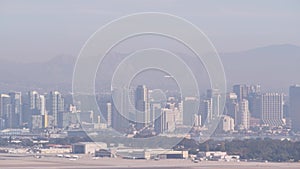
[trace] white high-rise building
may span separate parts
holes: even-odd
[[[29,109],[31,110],[31,114],[38,115],[45,115],[46,111],[46,100],[44,95],[40,95],[37,91],[30,91],[29,93],[28,91],[29,103]]]
[[[221,95],[218,89],[211,89],[207,90],[207,98],[210,99],[211,99],[212,105],[212,118],[214,118],[220,116],[222,113],[220,109],[220,103]]]
[[[241,130],[248,130],[250,126],[250,116],[249,105],[248,100],[244,99],[242,99],[239,103],[238,121],[238,128]]]
[[[112,105],[109,101],[107,104],[107,125],[109,128],[112,124]]]
[[[28,91],[29,103],[29,109],[33,110],[34,109],[40,109],[40,104],[38,103],[40,103],[39,99],[40,99],[39,93],[36,91],[30,91],[29,93]]]
[[[200,108],[200,113],[202,117],[202,121],[201,124],[204,125],[209,124],[213,117],[212,114],[213,109],[212,104],[212,99],[205,99],[201,101]]]
[[[283,118],[283,103],[284,105],[283,98],[283,94],[275,93],[266,93],[261,95],[261,119],[263,123],[263,124],[267,125],[271,127],[276,127],[284,125]]]
[[[46,113],[46,100],[44,95],[40,95],[39,98],[40,96],[40,115],[45,115]]]
[[[53,116],[53,121],[52,125],[57,126],[58,124],[58,113],[63,112],[64,110],[64,100],[61,94],[57,91],[52,91],[49,93],[48,102],[48,109],[49,115]]]
[[[48,124],[46,123],[45,122],[47,117],[46,106],[46,100],[44,95],[40,95],[37,91],[29,91],[28,94],[28,108],[30,109],[23,113],[23,122],[26,123],[30,124],[31,128],[34,129],[40,128],[46,126],[43,124]]]

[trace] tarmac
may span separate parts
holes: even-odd
[[[98,168],[105,169],[123,169],[127,168],[142,169],[151,169],[155,168],[168,169],[198,169],[196,168],[205,169],[268,169],[300,169],[300,163],[281,163],[259,162],[234,162],[212,161],[202,161],[195,163],[190,160],[184,159],[164,159],[156,161],[154,160],[135,160],[131,159],[109,158],[95,158],[88,156],[82,156],[78,159],[60,158],[53,155],[46,155],[41,158],[35,158],[34,155],[28,154],[19,155],[13,154],[0,154],[0,169],[38,169],[42,168],[49,169],[76,169],[80,168],[89,169],[94,169]]]

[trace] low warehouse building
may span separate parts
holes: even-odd
[[[153,159],[157,158],[162,159],[187,159],[188,157],[188,151],[178,151],[162,149],[119,149],[116,151],[116,155],[123,158],[138,159]]]
[[[98,142],[82,142],[74,144],[72,146],[72,153],[75,154],[94,154],[96,150],[103,149],[107,149],[107,145],[106,143]]]

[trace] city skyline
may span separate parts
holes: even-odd
[[[68,118],[71,118],[70,114],[64,113],[79,113],[76,123],[105,123],[108,127],[110,126],[124,131],[124,127],[129,127],[130,123],[135,125],[136,129],[141,131],[149,127],[161,132],[165,130],[174,132],[177,125],[195,126],[202,127],[208,125],[210,121],[217,117],[226,116],[232,118],[234,124],[234,130],[248,130],[256,125],[268,126],[272,128],[281,126],[294,127],[298,131],[297,125],[298,113],[294,106],[298,104],[297,99],[300,97],[297,91],[299,85],[290,85],[290,97],[284,97],[284,93],[272,92],[261,92],[261,86],[240,84],[232,86],[232,90],[226,93],[226,101],[224,110],[220,110],[221,106],[219,100],[222,94],[215,90],[208,89],[206,95],[199,98],[193,97],[187,97],[181,98],[180,93],[174,94],[163,93],[168,100],[156,100],[152,94],[154,89],[149,89],[144,85],[138,85],[135,89],[131,89],[133,98],[130,102],[135,104],[133,106],[126,106],[121,109],[116,109],[112,95],[107,93],[97,94],[99,108],[100,112],[96,113],[94,108],[85,107],[81,112],[80,103],[75,103],[69,99],[69,95],[61,94],[57,91],[52,91],[46,94],[40,94],[34,90],[24,94],[23,96],[21,92],[11,92],[7,94],[1,94],[0,114],[2,119],[1,123],[2,129],[9,128],[20,128],[41,129],[49,126],[56,127],[69,127]],[[128,120],[123,127],[117,128],[123,118]],[[199,109],[194,109],[195,104],[199,104]],[[163,124],[165,119],[165,123],[169,123],[169,125]],[[163,127],[159,129],[156,125]],[[73,121],[77,117],[72,117]],[[173,125],[173,129],[169,128]],[[223,131],[231,131],[227,129]],[[230,119],[226,118],[231,123]],[[226,127],[230,124],[226,124]]]

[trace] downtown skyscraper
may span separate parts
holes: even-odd
[[[56,126],[58,125],[58,113],[60,113],[64,111],[64,99],[61,94],[57,91],[52,91],[49,93],[48,100],[48,104],[47,104],[49,115],[52,116],[52,119],[50,123],[51,125]]]
[[[249,104],[248,100],[244,99],[240,101],[239,104],[238,119],[237,124],[238,122],[238,128],[241,130],[248,130],[250,126],[250,119]]]
[[[283,120],[283,94],[275,93],[263,93],[261,97],[261,117],[263,124],[267,125],[271,127],[276,127],[284,125]]]
[[[22,106],[21,93],[19,92],[11,92],[7,95],[8,94],[1,94],[0,97],[0,128],[20,128],[20,127],[22,124]]]
[[[0,94],[0,129],[3,129],[8,127],[7,123],[9,122],[7,122],[9,119],[9,115],[11,112],[10,96],[6,94]]]
[[[22,124],[22,97],[21,92],[10,92],[9,95],[10,96],[11,110],[8,123],[9,128],[20,128]]]
[[[295,131],[300,131],[300,85],[292,85],[294,86],[290,86],[289,91],[289,111],[292,123],[292,129]]]
[[[29,103],[28,105],[29,109],[25,115],[24,113],[24,121],[28,121],[30,127],[33,128],[39,128],[46,127],[48,122],[47,121],[46,104],[45,96],[44,95],[40,95],[37,91],[31,91],[29,92],[28,93],[28,99]]]
[[[148,90],[146,86],[144,85],[138,85],[135,92],[135,107],[137,111],[136,112],[136,116],[137,128],[139,129],[146,126],[150,123],[150,110],[149,99]]]

